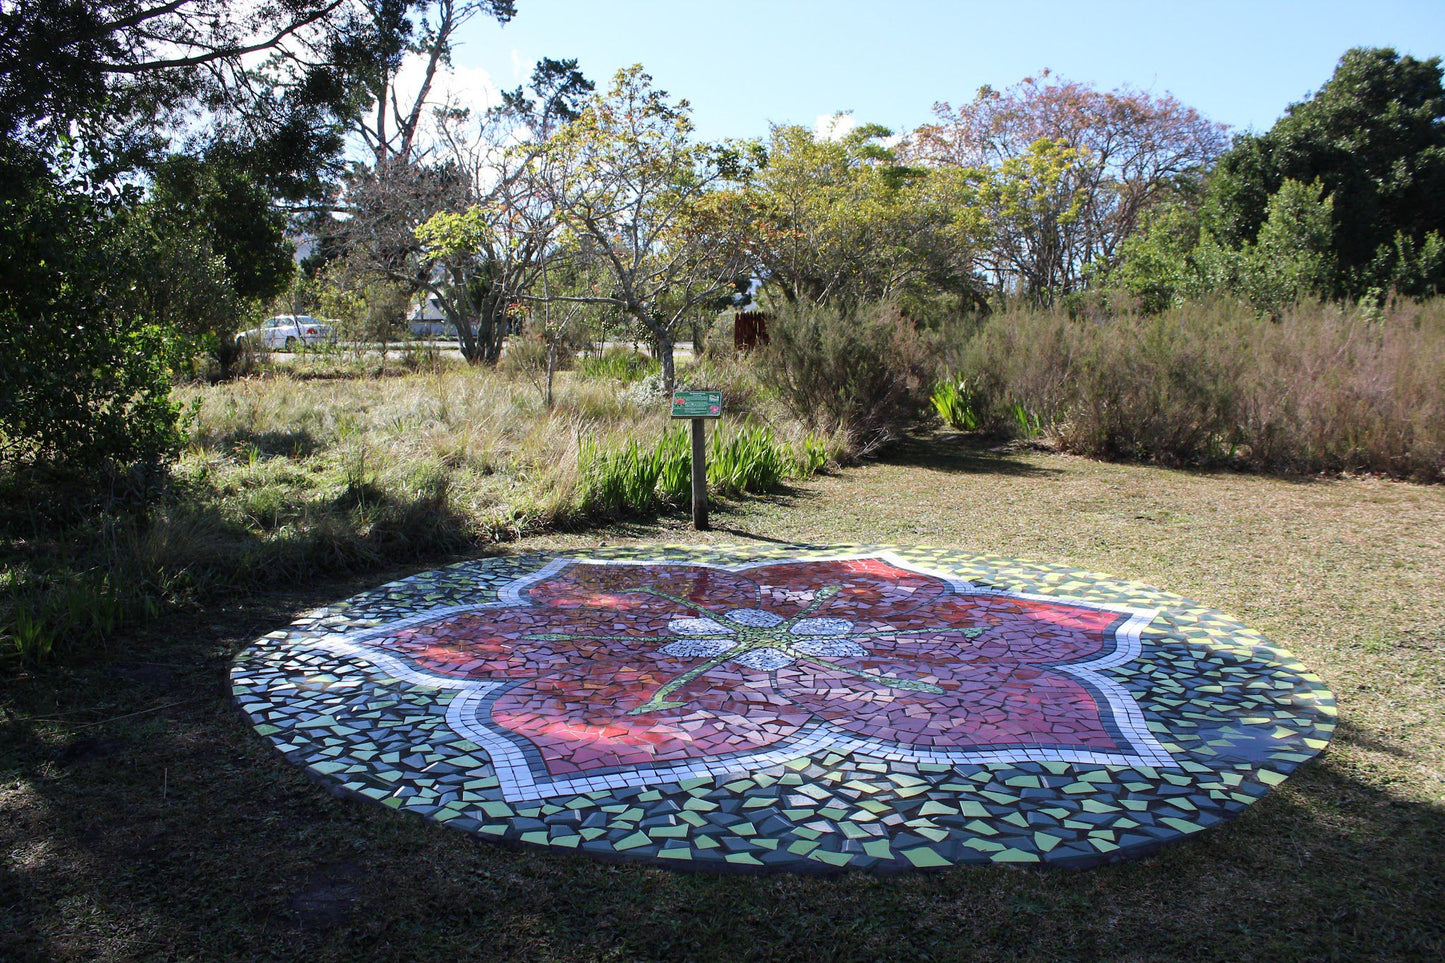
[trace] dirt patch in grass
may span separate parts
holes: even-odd
[[[228,601],[205,612],[163,617],[95,661],[14,679],[0,701],[0,959],[716,958],[779,959],[941,958],[1312,959],[1324,957],[1439,958],[1445,951],[1445,881],[1439,871],[1445,828],[1445,489],[1366,479],[1288,480],[1115,465],[1031,451],[992,451],[947,434],[907,445],[889,460],[801,484],[782,496],[715,505],[713,533],[693,534],[676,519],[526,540],[517,548],[560,549],[637,541],[894,542],[1058,561],[1156,585],[1228,612],[1300,655],[1337,693],[1342,725],[1328,751],[1235,821],[1136,861],[1079,873],[972,868],[883,879],[707,876],[488,844],[407,815],[329,796],[250,731],[229,700],[226,671],[236,651],[305,610],[418,569],[392,570]]]

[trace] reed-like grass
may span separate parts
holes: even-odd
[[[1423,303],[1398,303],[1384,309],[1319,303],[1297,306],[1276,319],[1262,318],[1244,304],[1226,302],[1186,306],[1161,316],[1071,317],[1062,312],[1009,311],[991,317],[976,333],[953,344],[956,368],[978,389],[972,406],[983,426],[1025,435],[1044,434],[1065,450],[1098,457],[1177,464],[1224,464],[1266,472],[1321,473],[1369,472],[1424,481],[1445,481],[1445,299]]]
[[[612,347],[594,355],[585,355],[578,360],[577,369],[584,377],[594,379],[609,379],[630,383],[638,381],[661,370],[660,362],[630,348]]]
[[[650,446],[634,439],[608,451],[592,443],[583,443],[581,510],[586,514],[647,514],[661,507],[690,503],[692,492],[692,449],[689,431],[679,424],[661,433]],[[797,447],[778,439],[770,427],[745,422],[738,426],[720,425],[713,430],[707,450],[706,474],[709,490],[724,495],[772,492],[787,478],[809,478],[829,461],[828,446],[816,436],[807,435]]]

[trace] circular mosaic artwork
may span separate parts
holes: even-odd
[[[1327,745],[1333,726],[1333,698],[1318,678],[1262,636],[1215,611],[1149,587],[1053,566],[924,549],[771,547],[600,550],[565,556],[522,555],[478,560],[406,579],[310,614],[243,651],[233,669],[234,697],[260,733],[326,785],[487,837],[702,868],[893,870],[993,862],[1082,866],[1139,854],[1235,815]]]

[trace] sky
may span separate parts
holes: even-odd
[[[479,17],[467,25],[455,56],[457,84],[485,104],[497,89],[523,84],[540,57],[577,58],[584,73],[601,88],[618,68],[641,62],[660,88],[691,103],[698,136],[705,139],[765,137],[771,122],[817,126],[820,119],[850,109],[856,121],[882,124],[902,133],[929,120],[935,102],[966,103],[985,84],[1001,89],[1043,70],[1106,90],[1127,86],[1157,95],[1167,94],[1236,130],[1266,131],[1291,103],[1302,100],[1327,81],[1341,55],[1352,46],[1389,46],[1420,58],[1445,55],[1445,0],[1192,0],[1104,0],[985,2],[978,0],[722,0],[517,0],[517,17],[507,26]]]

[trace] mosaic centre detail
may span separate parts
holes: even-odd
[[[1227,819],[1324,747],[1332,730],[1333,700],[1318,679],[1256,633],[1196,604],[1146,587],[1064,569],[923,549],[769,547],[765,550],[658,548],[483,559],[404,580],[317,612],[257,642],[238,659],[232,676],[236,699],[262,734],[329,786],[488,837],[708,868],[893,870],[989,861],[1087,866],[1141,852]]]

